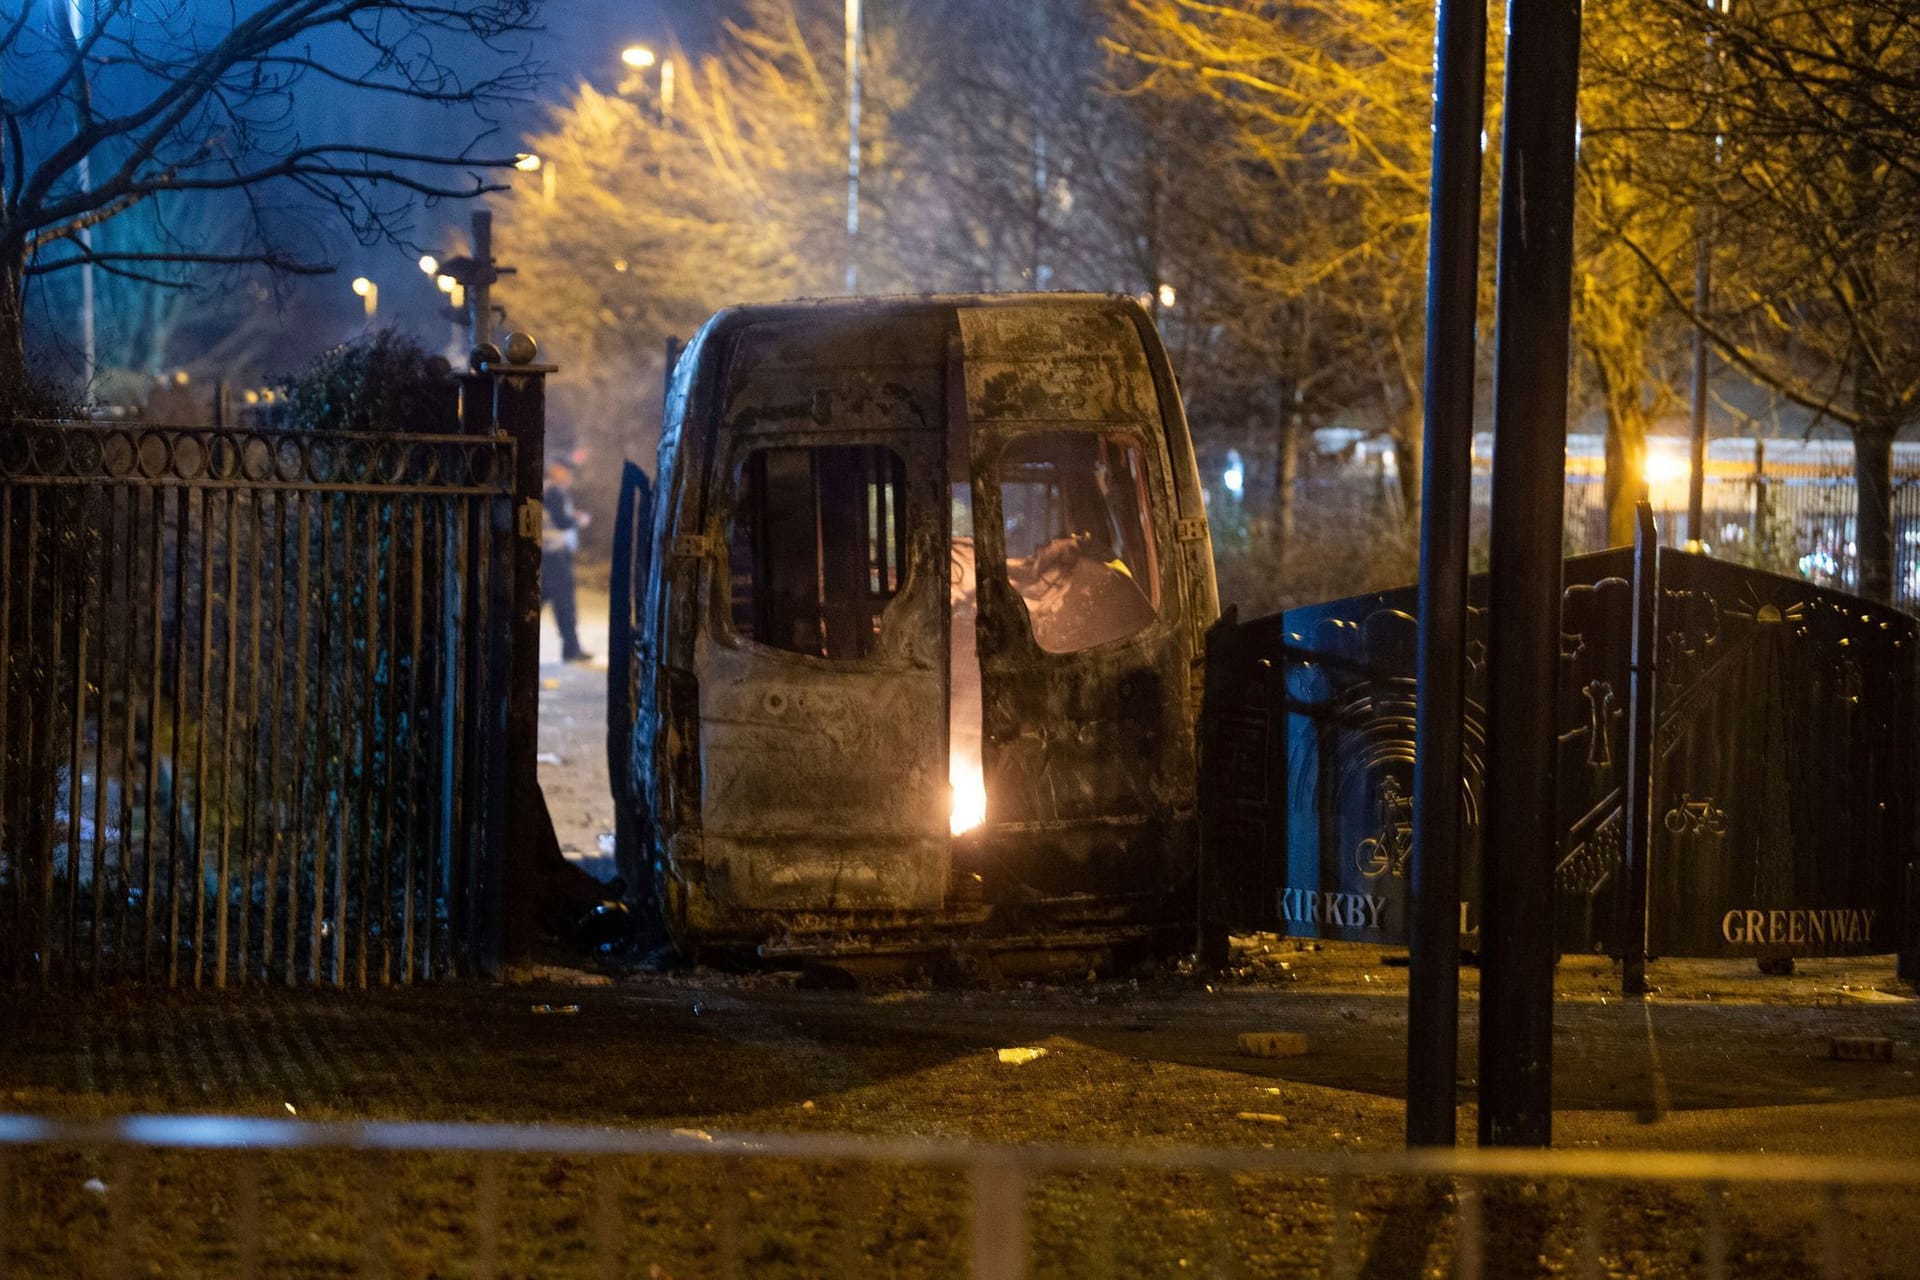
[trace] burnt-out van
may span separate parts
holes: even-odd
[[[1010,950],[1192,937],[1197,856],[1194,753],[1203,635],[1218,609],[1201,489],[1175,380],[1149,315],[1126,297],[1050,294],[843,300],[735,307],[712,317],[680,354],[667,395],[651,522],[651,567],[633,605],[634,710],[624,789],[638,812],[618,855],[628,884],[647,886],[684,951],[752,949],[764,957],[919,952],[960,940]]]

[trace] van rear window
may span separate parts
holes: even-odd
[[[857,659],[874,653],[886,607],[904,585],[909,514],[905,502],[905,462],[891,449],[875,444],[756,449],[746,456],[735,477],[730,535],[731,615],[734,631],[743,638],[791,652],[833,659]]]
[[[1140,442],[1128,434],[1059,430],[1031,432],[1012,439],[1001,456],[997,473],[1003,513],[1007,578],[1024,599],[1037,647],[1052,654],[1074,652],[1131,636],[1153,622],[1159,607],[1159,568],[1151,524],[1146,465]]]

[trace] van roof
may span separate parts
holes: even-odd
[[[906,294],[847,297],[806,298],[772,302],[734,304],[717,312],[707,324],[720,328],[770,319],[797,319],[812,313],[907,312],[981,308],[1079,309],[1122,309],[1144,317],[1145,310],[1137,299],[1122,293],[1028,292]]]

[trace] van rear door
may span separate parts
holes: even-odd
[[[1110,905],[1162,896],[1191,873],[1192,849],[1175,848],[1171,816],[1193,808],[1192,745],[1187,700],[1191,648],[1165,429],[1146,352],[1130,317],[1119,307],[1072,306],[960,310],[971,456],[986,817],[978,847],[988,900],[1004,902],[1097,898]]]
[[[708,890],[725,908],[753,911],[920,911],[943,905],[949,868],[946,706],[947,551],[944,535],[943,325],[937,315],[917,324],[864,312],[751,324],[738,335],[728,356],[706,507],[713,576],[695,647],[700,719],[702,848]]]

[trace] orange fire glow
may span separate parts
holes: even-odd
[[[986,817],[986,796],[982,766],[977,755],[967,756],[955,751],[950,758],[950,780],[953,796],[951,815],[951,834],[958,836],[980,825]]]

